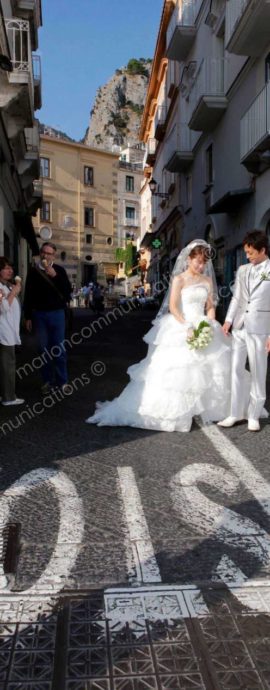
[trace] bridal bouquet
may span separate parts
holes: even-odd
[[[203,349],[207,347],[211,341],[213,337],[213,331],[211,327],[207,321],[201,321],[198,326],[198,327],[194,329],[192,335],[187,337],[187,344],[190,349]]]

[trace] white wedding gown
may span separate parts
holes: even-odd
[[[230,366],[231,352],[230,337],[225,336],[218,321],[212,322],[214,333],[211,343],[203,350],[189,350],[186,341],[187,328],[178,322],[172,314],[167,314],[153,321],[153,326],[144,337],[144,341],[149,344],[148,353],[145,359],[128,368],[128,373],[131,380],[118,397],[111,401],[97,404],[96,413],[85,421],[102,426],[130,426],[153,430],[186,432],[190,430],[194,415],[200,415],[203,423],[221,420],[229,414],[230,384]],[[208,286],[202,283],[186,287],[182,289],[181,310],[186,320],[196,325],[205,317],[205,307],[208,295]]]

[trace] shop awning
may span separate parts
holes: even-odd
[[[32,218],[27,212],[23,211],[15,211],[14,214],[15,225],[16,229],[19,233],[27,242],[34,256],[39,254],[39,247],[36,236],[35,230],[33,225]]]

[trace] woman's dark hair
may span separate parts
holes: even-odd
[[[244,238],[243,242],[243,246],[248,245],[246,246],[251,246],[258,251],[261,251],[264,247],[266,252],[268,255],[268,238],[266,234],[262,231],[257,230],[253,230],[253,231],[248,232]]]
[[[190,258],[192,259],[197,256],[202,256],[205,262],[206,263],[209,259],[209,250],[208,248],[201,245],[196,245],[191,251],[189,255]]]
[[[12,265],[8,258],[4,256],[0,256],[0,271],[1,271],[7,266],[12,266]]]

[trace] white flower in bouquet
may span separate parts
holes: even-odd
[[[196,329],[194,329],[193,334],[187,337],[187,344],[190,349],[203,349],[207,347],[211,341],[213,337],[213,331],[209,323],[205,321],[201,321]]]

